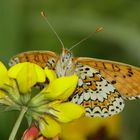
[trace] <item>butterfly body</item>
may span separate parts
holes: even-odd
[[[73,57],[71,52],[67,49],[63,48],[62,54],[61,55],[57,61],[56,63],[55,70],[58,77],[65,76],[69,76],[74,74],[75,72],[76,64],[74,60],[73,62]]]
[[[76,57],[78,58],[73,57],[71,52],[67,48],[63,48],[62,54],[59,56],[53,52],[47,51],[38,51],[28,52],[22,53],[12,58],[10,62],[12,66],[13,65],[20,62],[24,62],[29,61],[37,64],[44,68],[46,66],[55,71],[58,77],[65,76],[69,76],[75,74],[79,77],[78,84],[76,89],[74,93],[69,99],[71,102],[79,104],[85,107],[86,111],[86,116],[96,117],[104,117],[111,116],[117,114],[123,110],[124,106],[124,99],[133,99],[140,98],[140,69],[136,67],[129,65],[121,63],[116,62],[97,59],[92,58]]]

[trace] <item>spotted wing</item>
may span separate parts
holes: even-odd
[[[125,64],[111,61],[96,59],[90,58],[86,58],[83,57],[79,58],[78,57],[77,61],[83,64],[85,64],[100,71],[101,75],[103,75],[107,81],[108,81],[113,84],[120,93],[123,98],[131,100],[135,99],[140,98],[140,68],[135,67],[130,65]]]
[[[111,116],[117,114],[123,110],[124,106],[124,102],[119,92],[115,89],[113,85],[108,82],[98,71],[88,65],[78,64],[76,66],[76,73],[79,77],[78,85],[74,95],[71,98],[71,102],[79,104],[85,107],[86,111],[86,116],[94,117],[98,116],[99,117],[104,117]]]
[[[27,51],[29,52],[24,52],[17,55],[12,58],[11,59],[9,63],[10,66],[14,65],[18,63],[25,62],[31,62],[36,64],[42,67],[43,68],[47,66],[51,69],[54,69],[56,62],[58,58],[58,54],[57,56],[54,52],[48,51]]]

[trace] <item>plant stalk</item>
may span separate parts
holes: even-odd
[[[28,109],[27,107],[23,106],[18,117],[14,126],[8,140],[15,140],[16,135],[20,125],[22,121],[24,116]]]

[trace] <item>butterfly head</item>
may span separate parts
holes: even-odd
[[[73,61],[73,56],[71,52],[72,51],[67,50],[69,49],[63,48],[62,53],[56,65],[56,72],[59,78],[61,76],[66,76],[74,74],[75,63],[74,65]]]
[[[64,62],[68,61],[73,58],[72,52],[70,51],[66,48],[62,48],[62,52],[61,57],[63,62],[66,61]]]

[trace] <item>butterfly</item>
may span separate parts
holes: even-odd
[[[10,61],[10,65],[15,65],[16,63],[27,62],[31,62],[37,64],[43,68],[47,67],[55,71],[58,77],[65,76],[69,76],[75,74],[79,77],[78,83],[76,88],[73,94],[68,100],[72,102],[84,106],[86,111],[86,116],[91,117],[106,117],[114,115],[120,113],[123,109],[125,104],[123,100],[131,100],[135,99],[140,98],[140,68],[135,67],[127,64],[111,61],[85,57],[74,57],[69,49],[63,48],[61,56],[51,51],[34,51],[24,52],[13,57]]]

